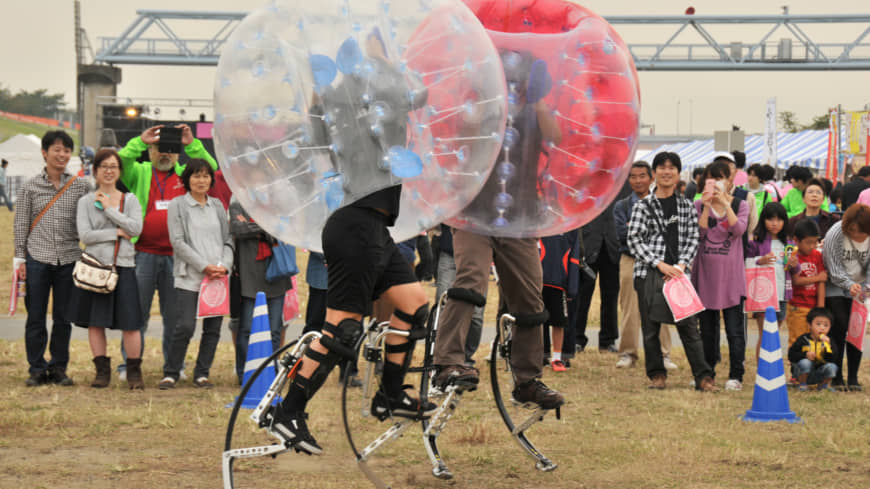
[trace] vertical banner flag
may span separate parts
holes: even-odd
[[[777,114],[776,97],[767,100],[767,108],[765,114],[766,121],[765,128],[765,138],[764,153],[762,161],[764,161],[772,166],[776,167],[777,155],[777,143],[776,139],[777,133]]]
[[[854,155],[861,153],[861,148],[863,144],[863,138],[864,132],[862,124],[865,112],[849,112],[847,119],[849,125],[848,130],[848,152]]]
[[[829,131],[828,154],[825,177],[835,182],[839,179],[837,171],[839,163],[840,144],[839,123],[839,112],[837,107],[829,109]]]
[[[870,166],[870,111],[866,111],[868,112],[864,112],[862,119],[862,134],[863,134],[861,150],[865,153],[865,166]]]

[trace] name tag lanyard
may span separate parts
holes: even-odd
[[[153,179],[157,186],[161,201],[165,200],[164,191],[166,187],[166,183],[172,175],[171,170],[167,173],[167,175],[161,184],[160,180],[155,170],[152,166]]]

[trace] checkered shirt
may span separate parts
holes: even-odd
[[[44,169],[41,173],[30,179],[19,190],[16,201],[14,223],[14,238],[15,258],[25,258],[27,253],[38,262],[54,265],[65,265],[76,261],[81,254],[76,223],[77,204],[79,199],[93,189],[87,179],[78,178],[44,215],[33,230],[29,232],[31,224],[43,209],[54,197],[73,175],[66,173],[62,174],[60,187],[56,188],[48,179],[47,174]]]
[[[655,268],[660,261],[664,260],[666,251],[663,208],[653,192],[649,195],[634,205],[628,225],[627,239],[630,252],[636,258],[633,274],[633,278],[645,278],[648,268]],[[699,231],[698,218],[694,205],[687,199],[677,194],[678,238],[678,263],[685,265],[687,271],[692,264],[697,252],[699,241]]]

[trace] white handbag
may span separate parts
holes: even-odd
[[[115,267],[114,260],[111,265],[105,265],[95,258],[87,253],[83,252],[81,258],[76,261],[73,272],[73,280],[75,285],[82,289],[98,293],[108,294],[115,290],[119,277]],[[115,254],[115,259],[117,256],[119,241],[116,241]]]

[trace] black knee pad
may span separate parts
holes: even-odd
[[[423,338],[426,336],[427,328],[427,321],[429,313],[429,306],[428,303],[418,308],[413,315],[404,312],[396,308],[393,313],[396,317],[405,322],[409,323],[411,327],[408,338],[411,341],[415,341]]]
[[[479,293],[471,289],[463,288],[450,288],[447,293],[448,298],[468,303],[478,307],[483,307],[486,303],[486,297]]]
[[[531,328],[539,326],[549,319],[549,314],[546,310],[541,312],[528,314],[513,314],[517,327],[524,328]]]
[[[323,327],[323,331],[330,333],[333,337],[323,335],[320,339],[320,343],[329,349],[331,353],[335,353],[342,357],[351,360],[356,359],[356,346],[359,339],[363,333],[363,328],[361,322],[352,318],[348,318],[341,321],[337,326],[327,322]]]

